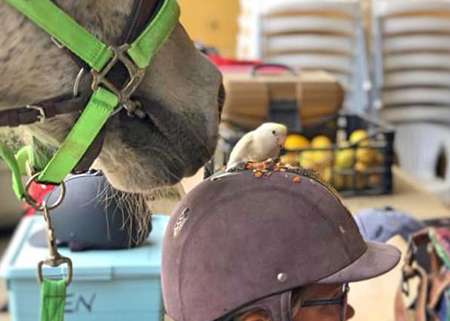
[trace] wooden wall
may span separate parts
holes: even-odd
[[[237,29],[237,19],[239,12],[239,0],[177,0],[181,7],[181,21],[193,40],[199,41],[207,45],[216,47],[222,55],[230,57],[235,57]]]

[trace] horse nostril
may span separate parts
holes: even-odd
[[[222,83],[219,88],[218,97],[218,101],[219,117],[219,121],[221,116],[221,115],[225,101],[226,95],[225,89],[223,83]]]

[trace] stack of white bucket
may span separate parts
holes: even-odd
[[[275,1],[257,0],[241,0],[241,13],[239,19],[239,29],[237,55],[240,59],[255,59],[267,62],[282,63],[301,70],[324,70],[334,75],[340,82],[345,89],[346,95],[344,106],[347,111],[361,112],[368,109],[368,92],[370,85],[368,78],[365,43],[363,30],[361,4],[356,0],[279,0]]]

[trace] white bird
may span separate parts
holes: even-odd
[[[227,169],[231,168],[239,163],[248,161],[261,162],[271,158],[274,159],[278,157],[287,135],[287,130],[286,126],[278,123],[264,123],[254,130],[245,134],[237,143],[231,152],[227,165]]]

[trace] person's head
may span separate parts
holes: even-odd
[[[346,282],[345,284],[314,284],[292,290],[290,301],[291,321],[342,321],[350,319],[354,314],[353,307],[347,303],[347,294],[349,290],[349,286]],[[261,308],[261,302],[259,301],[253,306],[247,307],[243,310],[231,315],[232,321],[271,321],[273,320],[268,309]]]
[[[334,190],[303,169],[287,168],[275,163],[249,164],[243,169],[215,176],[201,183],[180,202],[173,214],[165,235],[162,266],[162,291],[167,314],[176,321],[311,321],[319,319],[323,321],[344,321],[355,313],[346,301],[348,283],[372,278],[388,271],[399,262],[400,252],[392,246],[364,241],[350,213],[342,203]]]

